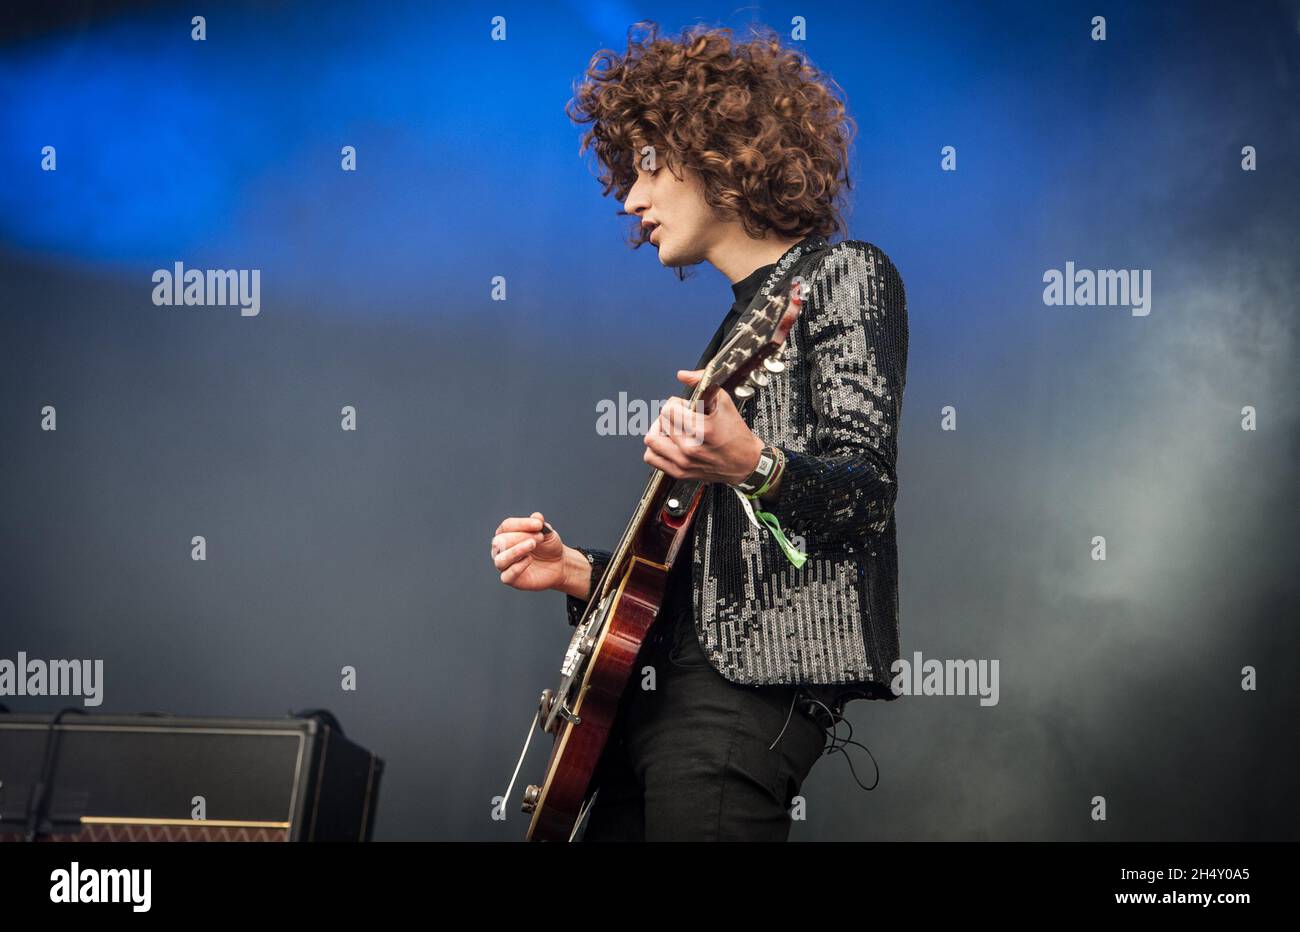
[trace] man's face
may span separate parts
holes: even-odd
[[[661,265],[673,267],[689,266],[704,261],[711,235],[716,231],[717,222],[703,197],[703,187],[698,175],[688,167],[680,167],[681,178],[676,177],[664,158],[656,158],[652,168],[648,167],[649,160],[643,157],[637,161],[637,179],[629,193],[624,206],[625,212],[640,216],[643,225],[654,223],[650,242],[657,247]]]

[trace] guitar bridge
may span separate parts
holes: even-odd
[[[561,667],[561,676],[566,679],[571,678],[577,671],[582,658],[588,654],[591,646],[589,636],[590,622],[580,625],[575,632],[566,651]]]

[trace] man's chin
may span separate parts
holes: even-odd
[[[662,266],[669,268],[680,268],[692,266],[704,260],[700,258],[692,258],[677,254],[670,250],[664,250],[661,245],[658,251],[658,257]]]

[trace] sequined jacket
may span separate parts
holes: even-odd
[[[782,357],[788,365],[739,409],[756,436],[783,449],[788,461],[775,499],[762,505],[778,518],[783,532],[808,558],[800,570],[791,564],[766,527],[756,529],[747,519],[734,489],[722,484],[707,485],[693,527],[694,622],[703,651],[720,674],[736,684],[841,684],[836,696],[892,699],[891,666],[900,654],[898,581],[895,518],[897,442],[906,369],[908,334],[905,291],[898,270],[884,252],[870,243],[851,240],[832,245],[813,235],[785,253],[749,307],[754,308],[777,287],[787,289],[796,274],[806,282],[804,305]],[[611,556],[609,551],[577,547],[591,562],[593,591]],[[581,599],[566,596],[569,622],[576,625],[586,605]]]

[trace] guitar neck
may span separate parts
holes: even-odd
[[[796,288],[788,298],[770,294],[765,304],[738,325],[702,373],[689,400],[689,409],[696,412],[706,393],[712,390],[728,391],[740,409],[756,388],[768,384],[762,366],[766,365],[774,372],[782,370],[783,364],[774,363],[771,358],[779,352],[801,307],[800,291]],[[624,531],[594,592],[590,594],[583,620],[614,586],[659,495],[666,474],[658,468],[653,468],[645,489],[630,521]]]
[[[663,482],[670,477],[657,467],[652,467],[652,471],[636,508],[619,541],[595,591],[589,599],[588,609],[599,602],[614,585],[619,576],[618,571],[625,562],[649,512],[649,508],[656,498]],[[696,411],[703,395],[712,384],[706,377],[698,382],[689,400],[690,410]]]

